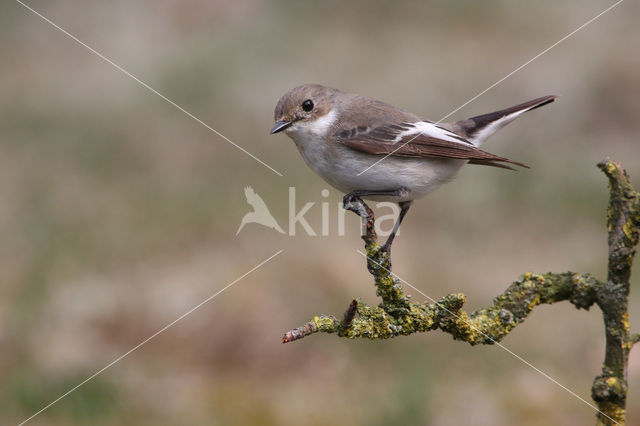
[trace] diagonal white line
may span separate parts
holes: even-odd
[[[504,81],[558,45],[566,40],[585,27],[623,2],[625,0],[619,0],[571,32],[530,59],[473,97],[438,120],[436,123],[440,123],[452,115]],[[356,175],[359,176],[366,172],[411,142],[423,134],[420,132],[408,141],[384,156]]]
[[[357,252],[367,259],[371,261],[388,272],[399,280],[413,289],[429,300],[431,302],[439,306],[450,314],[454,316],[458,319],[466,323],[469,327],[473,328],[484,337],[488,339],[494,344],[498,346],[523,363],[550,381],[563,389],[573,396],[581,401],[616,424],[622,426],[622,425],[601,411],[595,406],[580,396],[570,389],[563,385],[546,373],[541,370],[494,339],[481,331],[470,323],[451,311],[417,288],[377,262],[369,257],[364,253],[357,249],[355,250]]]
[[[280,250],[269,257],[221,289],[190,309],[186,312],[154,333],[126,352],[72,388],[28,418],[21,422],[18,426],[22,426],[29,421],[61,400],[94,378],[157,336],[165,331],[190,314],[250,274],[283,252],[285,250]]]
[[[571,32],[520,66],[476,95],[460,106],[450,112],[437,121],[439,123],[446,119],[493,88],[540,57],[588,25],[620,4],[623,0],[618,0],[618,1]]]
[[[257,157],[249,152],[244,148],[237,144],[215,129],[173,101],[114,62],[70,33],[59,26],[49,19],[20,0],[15,1],[23,6],[60,31],[114,67],[141,85],[167,102],[220,137],[225,140],[244,153],[249,156],[281,177],[283,176],[280,172],[273,168]]]

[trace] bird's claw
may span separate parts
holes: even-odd
[[[362,217],[366,213],[366,209],[364,207],[362,199],[358,195],[352,194],[346,194],[343,198],[343,209],[351,211]]]

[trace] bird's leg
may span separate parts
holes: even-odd
[[[352,203],[358,198],[370,196],[383,196],[402,197],[406,196],[408,192],[406,188],[403,187],[398,189],[392,190],[355,190],[346,194],[343,198],[343,206],[345,209],[353,211],[357,214],[360,214],[353,209]]]
[[[392,190],[355,190],[345,195],[343,199],[343,208],[354,212],[364,220],[368,220],[369,214],[366,206],[361,199],[361,197],[374,196],[407,197],[408,193],[408,190],[402,186],[401,188]],[[399,203],[403,210],[401,210],[399,222],[394,227],[393,232],[384,247],[390,246],[398,226],[406,213],[405,208],[408,209],[411,201]]]
[[[390,255],[391,246],[397,232],[402,222],[412,203],[412,201],[406,201],[402,202],[398,202],[401,209],[398,219],[394,225],[392,231],[384,245],[382,246],[381,250],[385,251]]]
[[[343,207],[347,210],[352,211],[361,217],[363,226],[362,235],[367,245],[378,241],[375,233],[372,212],[361,199],[360,197],[375,196],[406,197],[408,193],[407,189],[403,187],[395,190],[382,190],[378,191],[360,190],[353,191],[345,195],[343,199]],[[398,221],[394,226],[392,234],[384,245],[380,250],[386,253],[386,263],[389,274],[391,269],[390,254],[389,252],[391,244],[399,226],[412,201],[405,202],[400,202],[401,210],[400,217]]]

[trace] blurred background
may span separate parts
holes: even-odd
[[[0,364],[0,414],[2,424],[17,424],[282,248],[284,252],[32,420],[33,425],[173,425],[196,424],[249,425],[421,424],[426,425],[593,425],[595,411],[498,347],[471,347],[439,332],[375,342],[347,340],[321,334],[283,346],[281,335],[318,314],[341,314],[354,296],[377,304],[373,283],[359,254],[358,221],[347,215],[347,236],[336,236],[339,192],[332,189],[327,200],[320,195],[327,185],[306,167],[292,142],[283,135],[269,136],[276,100],[292,86],[315,82],[374,97],[436,121],[612,4],[604,1],[513,1],[337,2],[178,0],[88,2],[31,0],[31,6],[285,175],[279,177],[12,0],[0,4]],[[484,307],[522,273],[573,270],[605,277],[607,183],[595,164],[607,156],[622,162],[640,188],[640,32],[637,3],[625,2],[450,117],[454,121],[549,94],[561,95],[557,102],[528,114],[488,141],[487,150],[529,164],[531,169],[514,173],[492,168],[466,167],[455,181],[414,205],[394,246],[394,272],[435,299],[456,291],[468,295],[467,311]],[[589,401],[591,384],[603,361],[604,336],[600,310],[585,312],[563,303],[539,308],[503,341],[504,345]],[[330,236],[309,237],[300,226],[294,238],[252,223],[235,236],[242,216],[250,210],[243,191],[249,184],[263,198],[283,228],[287,228],[289,186],[295,186],[298,206],[315,201],[306,218],[319,235],[322,202],[331,202]],[[640,424],[640,350],[630,354],[628,424]],[[630,308],[632,331],[640,331],[640,269],[635,267]]]

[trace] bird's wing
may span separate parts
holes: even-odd
[[[349,128],[340,129],[334,133],[334,137],[341,143],[353,149],[363,152],[376,155],[388,155],[408,157],[425,157],[469,160],[469,163],[487,165],[511,169],[506,163],[527,167],[526,165],[480,150],[465,138],[433,123],[425,121],[393,123],[377,127],[360,126]]]

